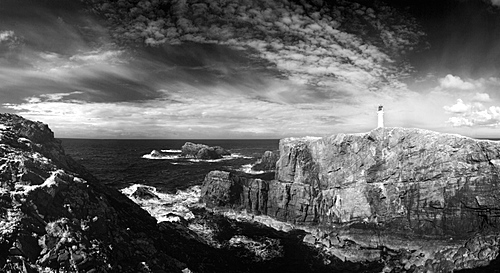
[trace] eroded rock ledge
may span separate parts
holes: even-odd
[[[325,251],[342,259],[353,261],[385,260],[386,271],[395,270],[443,272],[486,265],[498,255],[500,203],[499,169],[500,165],[500,142],[482,141],[456,135],[444,134],[418,129],[392,128],[382,128],[363,134],[340,134],[325,138],[288,138],[280,141],[280,158],[277,163],[276,178],[271,181],[243,177],[236,173],[212,171],[206,178],[202,190],[202,199],[210,207],[241,209],[257,214],[263,214],[295,225],[310,232],[304,241],[324,247]]]

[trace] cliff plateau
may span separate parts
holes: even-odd
[[[202,200],[210,207],[219,209],[228,208],[247,211],[257,215],[263,214],[309,232],[303,240],[322,248],[326,252],[343,260],[356,261],[382,261],[385,265],[385,271],[442,272],[485,266],[497,257],[500,237],[500,188],[499,184],[500,156],[500,143],[417,129],[395,128],[380,128],[364,134],[339,134],[324,138],[288,138],[280,141],[280,157],[276,165],[276,178],[270,181],[247,178],[236,173],[215,171],[207,175],[202,190]]]

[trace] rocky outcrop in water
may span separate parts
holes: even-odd
[[[215,171],[207,175],[202,190],[203,200],[211,207],[244,209],[255,214],[264,214],[289,223],[308,231],[305,241],[322,247],[326,252],[345,260],[358,261],[385,261],[386,271],[394,270],[443,272],[486,265],[498,255],[500,236],[499,218],[500,200],[499,172],[500,168],[500,142],[480,141],[456,135],[442,134],[418,129],[386,128],[377,129],[365,134],[340,134],[325,138],[289,138],[280,141],[280,158],[277,164],[276,179],[269,181],[241,177],[235,173]]]
[[[266,151],[263,155],[252,168],[253,171],[275,171],[276,169],[276,164],[279,158],[279,154],[278,152],[270,151]]]
[[[219,159],[225,156],[230,155],[230,152],[220,146],[216,146],[212,147],[202,144],[198,144],[187,142],[182,146],[182,155],[187,157],[191,157],[199,159]]]

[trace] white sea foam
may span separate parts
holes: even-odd
[[[176,155],[167,155],[157,156],[149,154],[146,154],[141,157],[143,158],[153,160],[173,160],[181,158],[180,156]]]
[[[166,150],[160,150],[161,152],[168,153],[182,153],[182,150],[168,149]]]
[[[191,162],[170,162],[170,164],[175,165],[182,165],[186,166],[194,164]]]
[[[146,154],[141,157],[143,158],[153,160],[180,160],[192,162],[220,162],[230,160],[243,158],[244,159],[250,159],[254,157],[251,157],[247,156],[237,153],[235,153],[228,156],[223,156],[222,158],[218,159],[200,159],[184,157],[184,156],[177,154],[167,155],[169,154],[161,155],[154,155],[150,154]]]
[[[159,192],[156,188],[150,186],[135,184],[120,191],[133,201],[138,204],[156,218],[158,222],[165,221],[180,221],[179,216],[187,220],[195,217],[189,208],[201,205],[198,203],[201,191],[201,186],[193,186],[184,191],[179,190],[176,194],[171,194]],[[154,198],[144,199],[133,196],[133,193],[140,187],[144,187],[159,198]]]
[[[250,159],[254,157],[245,156],[241,154],[235,153],[228,156],[223,156],[222,158],[218,159],[199,159],[193,158],[187,159],[188,161],[193,162],[218,162],[236,159],[242,158],[245,159]]]
[[[149,154],[146,154],[142,156],[142,158],[152,160],[173,160],[181,158],[180,156],[176,155],[167,155],[161,156]]]
[[[264,171],[256,171],[252,170],[252,166],[253,168],[254,164],[244,164],[246,165],[242,165],[238,170],[246,173],[253,174],[261,174],[266,172]]]

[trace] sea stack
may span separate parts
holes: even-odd
[[[265,181],[258,179],[239,179],[237,175],[214,172],[207,176],[202,190],[203,198],[207,205],[246,210],[253,213],[267,215],[311,233],[305,237],[306,241],[324,249],[328,253],[348,261],[381,261],[390,270],[445,272],[488,265],[498,255],[500,238],[500,221],[496,214],[500,209],[498,198],[500,194],[500,143],[417,129],[399,128],[387,128],[360,134],[339,134],[324,138],[289,138],[280,140],[280,157],[278,161],[275,180]]]

